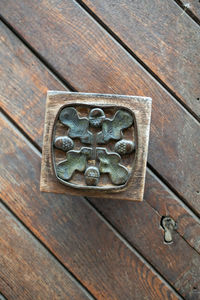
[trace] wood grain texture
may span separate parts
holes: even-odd
[[[139,249],[142,249],[143,253],[149,257],[151,263],[159,267],[159,259],[162,266],[164,265],[164,271],[166,278],[170,283],[172,272],[175,279],[179,277],[179,286],[183,285],[182,293],[187,294],[192,293],[192,286],[194,282],[189,280],[187,287],[181,279],[191,275],[185,269],[185,265],[181,266],[181,262],[178,256],[182,257],[181,251],[185,248],[184,252],[191,253],[188,255],[192,258],[192,254],[188,247],[181,249],[178,241],[178,246],[174,245],[163,245],[163,232],[159,226],[161,217],[167,215],[172,216],[178,225],[177,231],[188,243],[198,251],[200,251],[200,245],[199,241],[200,231],[199,223],[187,208],[182,204],[180,200],[175,197],[149,170],[147,176],[145,195],[145,199],[152,207],[155,210],[152,214],[152,209],[145,203],[139,203],[144,205],[144,210],[147,212],[144,216],[142,212],[143,207],[139,210],[141,214],[139,218],[134,206],[127,205],[124,201],[124,205],[120,205],[120,218],[117,219],[117,227],[131,242],[135,246]],[[17,76],[15,64],[19,63],[20,59],[13,59],[13,70],[12,77],[15,81],[15,97],[21,99],[20,95],[23,94],[23,76]],[[33,139],[35,130],[31,125],[32,119],[38,117],[33,113],[29,122],[24,118],[18,123],[21,128],[27,127],[27,131]],[[106,209],[106,202],[103,201],[99,207],[109,220],[112,215],[112,211],[115,216],[117,206],[115,199],[109,204],[113,207],[109,211],[110,217]],[[54,196],[51,197],[50,207],[45,208],[41,206],[38,209],[42,211],[43,217],[47,213],[52,211],[51,205],[55,206]],[[136,219],[140,225],[137,227],[138,233],[140,228],[144,234],[134,234],[134,219]],[[14,119],[16,117],[12,108],[12,101],[5,108]],[[36,125],[38,134],[34,140],[41,140],[41,130],[39,121]],[[155,238],[157,245],[162,248],[161,254],[157,256],[157,251],[153,242]],[[64,198],[62,195],[56,211],[62,210]],[[148,213],[151,217],[154,212],[154,218],[156,230],[151,230],[152,226],[152,220],[148,217]],[[16,56],[15,49],[20,53],[19,40],[14,49],[12,49],[12,55]],[[162,263],[165,261],[165,246],[168,250],[169,259],[166,264]],[[30,88],[36,90],[36,95],[41,93],[41,99],[43,94],[37,88],[30,83]],[[34,221],[28,226],[34,231],[36,230]],[[55,236],[55,244],[62,243],[61,236],[58,242]],[[42,72],[37,72],[39,81],[42,76]],[[192,261],[190,267],[196,275],[195,267],[194,270]],[[149,244],[152,248],[151,257],[149,254]],[[29,98],[26,98],[26,105],[29,105]],[[29,61],[31,63],[33,59],[30,54]],[[83,200],[75,198],[75,201],[81,202]],[[43,111],[43,102],[41,102],[41,111]],[[36,113],[42,117],[39,109]],[[105,202],[105,211],[101,208]],[[163,269],[159,268],[159,272],[163,274]],[[10,203],[11,209],[14,204],[14,201]],[[26,188],[25,195],[30,194]],[[42,218],[39,225],[42,229]],[[9,52],[9,46],[4,50]],[[26,68],[32,70],[29,64]],[[62,218],[65,218],[65,212],[63,212]],[[21,192],[21,197],[23,197],[23,188]],[[78,203],[75,207],[76,211],[78,208]],[[14,38],[11,33],[9,38]],[[39,179],[39,173],[35,174]],[[37,167],[38,173],[41,168]],[[174,263],[171,265],[170,258]],[[85,238],[87,241],[87,236],[85,232]],[[24,68],[23,63],[20,68]],[[23,102],[18,105],[23,106]],[[57,195],[55,199],[60,199]],[[59,221],[59,216],[55,219]],[[23,44],[20,48],[24,49]],[[64,238],[67,236],[63,233]],[[184,277],[185,272],[188,274]],[[54,230],[52,224],[51,229]],[[10,95],[13,95],[10,90]],[[146,225],[146,218],[148,221]],[[115,219],[114,224],[116,225]]]
[[[151,104],[152,102],[150,98],[129,96],[111,95],[80,93],[74,93],[55,91],[49,91],[47,97],[44,132],[41,173],[40,190],[46,192],[51,192],[87,196],[99,197],[100,194],[102,198],[114,198],[123,200],[140,201],[144,200],[143,199],[145,178],[149,136],[151,112]],[[137,139],[136,145],[137,145],[135,156],[133,171],[126,186],[119,190],[106,191],[100,190],[84,189],[86,190],[73,188],[60,183],[56,177],[53,162],[52,144],[55,122],[58,116],[58,113],[67,105],[72,106],[80,103],[85,105],[106,106],[114,106],[119,108],[122,107],[130,111],[134,116]]]
[[[198,293],[200,284],[199,278],[200,274],[200,261],[199,254],[186,245],[184,240],[175,231],[173,234],[173,244],[164,244],[164,234],[160,225],[161,215],[152,208],[149,207],[148,195],[145,195],[143,203],[132,203],[125,201],[121,203],[120,200],[114,199],[103,199],[103,200],[94,198],[90,200],[93,205],[111,222],[116,229],[120,231],[127,240],[149,261],[153,264],[156,268],[176,289],[184,298],[189,299],[196,296],[197,291],[193,288],[197,286]],[[199,225],[194,226],[195,233],[196,242],[199,246]],[[177,220],[178,227],[181,222],[181,215],[174,220]],[[183,222],[187,222],[187,218],[182,215],[184,219]],[[168,215],[172,216],[173,212]],[[147,178],[147,185],[148,183],[148,176]],[[190,223],[193,228],[192,223]]]
[[[199,159],[200,145],[199,125],[163,88],[142,69],[140,65],[97,25],[77,4],[72,1],[59,2],[59,1],[36,3],[38,2],[10,1],[1,1],[0,7],[3,15],[20,33],[34,47],[59,71],[61,75],[65,78],[80,91],[106,93],[131,94],[149,96],[153,99],[151,130],[148,161],[188,203],[196,212],[200,212],[199,200],[199,192],[200,163]]]
[[[1,198],[14,212],[34,233],[54,254],[80,281],[98,299],[142,299],[146,298],[151,299],[179,299],[176,295],[156,273],[132,250],[121,240],[117,236],[83,199],[74,197],[43,193],[39,193],[40,154],[29,143],[13,129],[6,120],[1,119],[1,135],[3,142],[1,153],[1,160],[3,163],[3,171],[1,174]]]
[[[199,218],[192,214],[188,209],[164,184],[149,170],[147,170],[146,184],[145,187],[144,201],[147,201],[156,212],[161,216],[159,217],[166,216],[170,216],[176,221],[177,225],[177,230],[180,235],[200,254],[200,223]]]
[[[0,254],[0,289],[9,300],[16,299],[22,300],[43,299],[55,300],[60,299],[78,300],[83,299],[93,299],[87,296],[84,293],[78,286],[75,281],[71,279],[66,271],[49,253],[11,214],[0,202]],[[0,299],[4,299],[0,295]]]
[[[198,54],[200,50],[199,27],[187,14],[183,13],[182,9],[172,0],[156,1],[140,0],[134,1],[126,0],[122,2],[113,0],[109,1],[103,0],[82,0],[130,49],[185,103],[197,116],[200,116],[200,102],[196,99],[200,97],[200,85],[199,72],[200,58]]]
[[[52,89],[67,90],[61,83],[56,80],[31,52],[26,49],[22,44],[1,21],[0,23],[0,40],[1,44],[0,51],[0,69],[1,79],[0,83],[1,97],[1,106],[14,121],[20,124],[21,128],[34,140],[42,146],[43,127],[45,114],[46,96],[48,89]]]

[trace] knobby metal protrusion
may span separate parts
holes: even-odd
[[[176,222],[170,217],[166,217],[168,216],[161,218],[161,225],[164,230],[164,240],[166,243],[170,243],[174,240],[172,239],[173,237],[173,232],[176,228]]]

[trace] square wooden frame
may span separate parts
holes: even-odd
[[[44,192],[63,193],[67,194],[87,196],[102,198],[113,198],[125,200],[139,201],[143,200],[144,187],[146,170],[150,124],[151,112],[151,106],[152,100],[148,97],[129,96],[104,94],[77,93],[58,91],[48,91],[47,96],[43,143],[41,173],[40,186],[40,190]],[[107,191],[81,190],[64,185],[59,182],[55,175],[51,157],[51,145],[52,133],[54,125],[54,122],[58,112],[66,105],[72,104],[76,104],[79,103],[97,106],[100,105],[110,105],[128,108],[133,112],[135,118],[137,130],[137,149],[134,167],[134,170],[126,186],[121,191]]]

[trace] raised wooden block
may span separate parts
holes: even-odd
[[[41,172],[40,190],[44,192],[69,193],[76,195],[81,195],[105,198],[113,198],[127,200],[142,201],[143,197],[145,179],[151,111],[151,98],[130,96],[95,94],[77,93],[54,91],[49,91],[47,96]]]

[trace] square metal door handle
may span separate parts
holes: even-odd
[[[144,188],[151,112],[151,98],[145,97],[114,95],[96,94],[76,93],[53,91],[49,91],[47,97],[43,147],[40,190],[47,192],[70,193],[77,195],[84,195],[104,198],[114,197],[118,199],[142,201]]]

